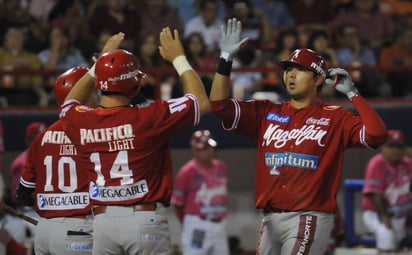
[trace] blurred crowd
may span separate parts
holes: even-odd
[[[319,52],[328,62],[328,67],[347,67],[361,93],[367,98],[390,97],[403,98],[412,96],[412,71],[407,69],[412,61],[412,2],[400,0],[182,0],[0,0],[0,107],[17,106],[56,106],[52,88],[56,77],[63,71],[75,66],[89,67],[109,36],[120,31],[127,35],[121,47],[137,54],[142,69],[148,74],[142,86],[141,97],[145,100],[159,96],[165,99],[182,94],[177,76],[172,72],[158,72],[169,65],[161,59],[158,50],[158,37],[162,28],[168,26],[179,31],[184,40],[187,55],[193,67],[199,70],[207,90],[210,86],[219,52],[220,26],[226,23],[227,18],[234,17],[242,21],[243,37],[250,38],[234,60],[234,67],[241,71],[232,73],[233,97],[240,99],[265,98],[275,101],[286,99],[280,75],[276,70],[278,62],[289,58],[290,53],[297,48],[306,47]],[[325,98],[336,98],[341,96],[325,87],[320,95]],[[155,87],[160,86],[159,95]]]

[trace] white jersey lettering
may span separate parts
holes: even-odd
[[[42,139],[41,146],[45,146],[43,145],[47,143],[52,144],[71,144],[71,141],[66,134],[62,131],[46,131],[43,136]]]
[[[323,137],[327,134],[327,130],[322,130],[321,127],[313,125],[305,125],[298,129],[285,130],[281,129],[279,125],[270,124],[264,133],[262,146],[269,146],[273,141],[273,146],[276,148],[280,148],[284,146],[288,141],[295,140],[295,145],[299,145],[306,140],[313,140],[317,141],[318,145],[322,147],[326,145],[322,142]]]
[[[93,129],[83,129],[85,128],[80,129],[81,144],[83,145],[87,143],[107,142],[112,141],[125,139],[132,138],[134,137],[132,125],[130,124],[124,124],[126,125],[122,125],[114,127],[107,128]]]

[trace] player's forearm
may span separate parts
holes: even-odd
[[[385,142],[387,138],[387,130],[385,124],[381,118],[378,114],[367,102],[362,96],[358,95],[353,98],[352,102],[356,109],[364,125],[366,130],[366,134],[374,138],[375,142],[380,144]]]
[[[381,194],[373,193],[372,195],[372,199],[373,203],[377,210],[377,212],[381,221],[384,222],[386,222],[389,218],[390,220],[390,216],[386,209],[387,208],[386,203],[384,198]]]
[[[231,94],[230,77],[233,62],[222,58],[220,58],[218,64],[217,68],[212,84],[211,92],[209,97],[211,101],[216,101],[225,99],[230,97]]]
[[[190,93],[188,94],[193,94],[197,98],[199,105],[200,114],[202,115],[210,111],[210,103],[207,96],[204,86],[196,72],[193,70],[188,70],[183,73],[182,72],[181,78],[183,85],[183,90],[185,94]]]
[[[70,91],[66,97],[65,101],[67,101],[73,99],[78,101],[81,103],[86,103],[92,93],[95,93],[94,80],[93,76],[88,73],[85,74],[85,75],[81,77],[79,81],[76,84]]]
[[[210,95],[210,97],[209,97],[211,101],[216,101],[225,99],[230,97],[231,88],[230,85],[230,76],[222,75],[218,73],[216,73],[213,80]]]

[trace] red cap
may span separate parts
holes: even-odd
[[[308,69],[324,77],[326,77],[327,70],[326,69],[326,63],[325,61],[319,54],[312,50],[308,49],[298,49],[294,51],[293,51],[290,57],[290,60],[286,61],[281,61],[279,64],[282,69],[285,70],[290,66],[293,65],[298,65]]]
[[[27,126],[26,131],[26,137],[29,138],[33,138],[39,133],[46,129],[47,125],[45,123],[41,122],[34,122]]]
[[[398,130],[389,130],[388,133],[388,138],[387,143],[392,144],[398,144],[403,145],[404,143],[404,135],[402,131]]]
[[[192,136],[191,143],[192,147],[196,149],[203,149],[209,147],[215,147],[217,146],[217,142],[213,139],[211,138],[211,134],[209,130],[199,130],[195,132],[194,132]]]

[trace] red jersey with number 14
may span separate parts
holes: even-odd
[[[94,204],[119,205],[129,205],[140,203],[161,202],[166,205],[170,204],[173,182],[171,158],[168,142],[171,135],[181,130],[198,124],[200,118],[198,102],[194,96],[186,95],[182,97],[163,101],[159,100],[135,106],[91,109],[85,106],[79,105],[77,101],[70,101],[63,105],[61,116],[68,120],[66,131],[71,140],[77,147],[86,165],[90,180],[89,194]]]
[[[44,131],[36,136],[28,150],[28,157],[22,171],[20,182],[24,187],[35,188],[35,209],[42,218],[67,217],[77,215],[82,215],[90,213],[91,205],[88,190],[89,186],[89,182],[85,173],[85,168],[81,165],[77,149],[63,131],[64,124],[62,119],[56,122]]]

